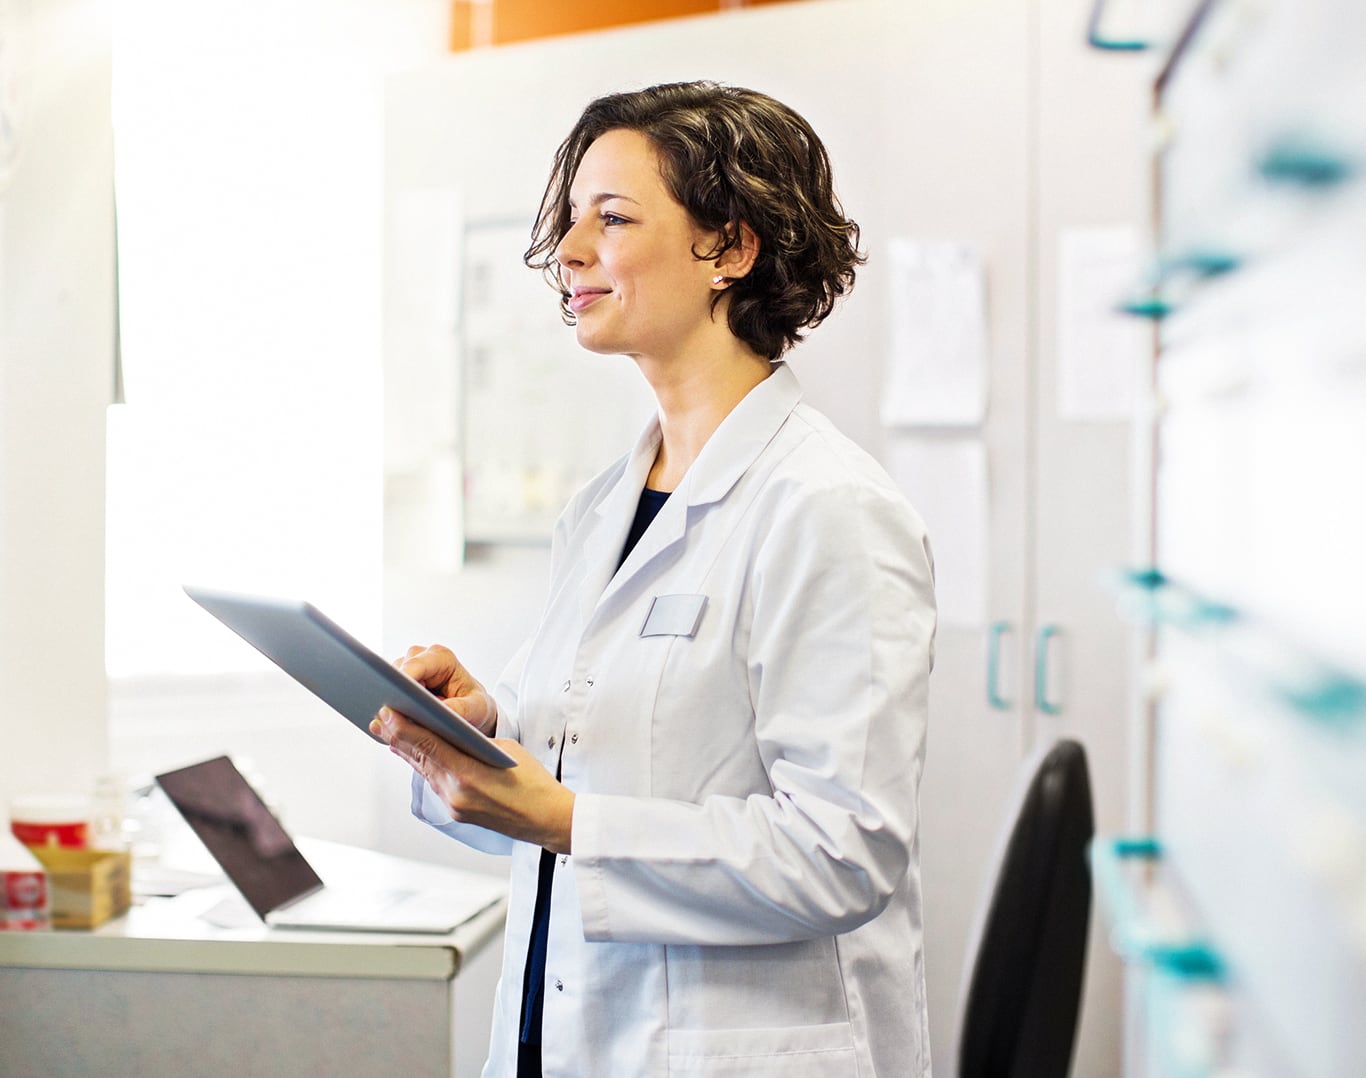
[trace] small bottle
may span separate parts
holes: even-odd
[[[47,876],[41,863],[11,832],[8,819],[0,816],[5,825],[0,834],[0,931],[15,930],[42,930],[50,927],[50,914]]]
[[[126,833],[126,812],[129,793],[127,780],[121,774],[113,772],[97,776],[91,806],[89,843],[91,847],[98,850],[126,850],[129,844]]]

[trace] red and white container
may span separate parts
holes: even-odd
[[[50,908],[47,876],[42,865],[26,847],[6,829],[0,832],[0,931],[15,930],[40,930],[50,928]]]
[[[29,846],[49,846],[82,849],[90,845],[90,810],[88,802],[84,798],[55,795],[27,795],[11,800],[10,807],[11,833],[22,843]]]

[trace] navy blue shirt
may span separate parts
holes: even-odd
[[[519,1039],[523,1045],[540,1047],[541,1039],[550,897],[556,856],[548,850],[542,850],[539,865],[537,890],[522,993],[522,1019]],[[618,563],[619,568],[668,499],[669,493],[644,488]],[[528,1073],[526,1055],[523,1051],[519,1066],[519,1075]],[[539,1066],[535,1066],[534,1074],[539,1072]]]

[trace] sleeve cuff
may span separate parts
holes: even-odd
[[[601,849],[601,796],[577,793],[575,799],[571,833],[573,854],[571,858],[579,898],[580,912],[585,938],[590,941],[610,941],[608,906],[606,883],[597,854]]]
[[[421,775],[413,773],[411,785],[411,811],[416,818],[435,827],[442,827],[454,822],[448,810],[430,788]]]
[[[411,811],[416,818],[448,836],[484,853],[505,856],[511,853],[514,843],[507,837],[474,825],[455,822],[447,809],[421,776],[414,773],[411,786]]]

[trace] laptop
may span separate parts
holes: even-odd
[[[504,896],[505,884],[496,878],[462,873],[459,883],[420,889],[401,887],[365,889],[325,885],[286,831],[228,757],[222,756],[157,776],[156,781],[258,917],[273,927],[375,932],[448,933]]]

